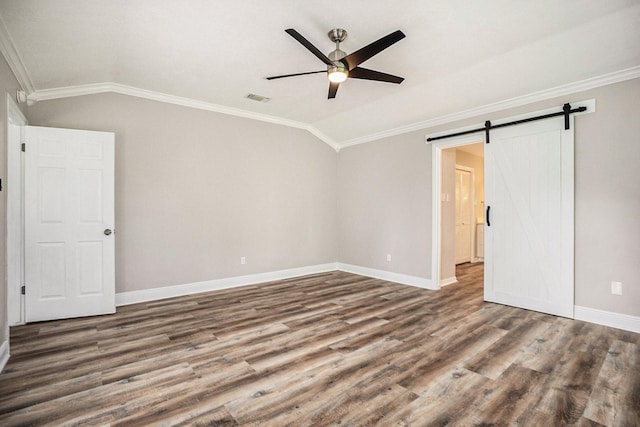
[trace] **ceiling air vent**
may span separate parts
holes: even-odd
[[[272,99],[267,97],[249,93],[251,94],[246,95],[246,98],[256,101],[265,103],[270,101]]]

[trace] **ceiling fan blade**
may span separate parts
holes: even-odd
[[[324,54],[299,33],[294,29],[288,29],[284,31],[286,32],[300,43],[310,51],[317,57],[327,65],[334,66],[334,63]]]
[[[332,99],[335,98],[340,83],[330,82],[329,90],[328,95],[328,99]]]
[[[348,77],[353,78],[370,80],[386,82],[400,84],[405,78],[381,72],[360,67],[356,67],[350,71]]]
[[[296,76],[312,74],[321,73],[325,73],[328,71],[324,70],[319,70],[321,71],[315,71],[298,73],[283,75],[274,76],[266,77],[267,80],[271,80],[283,78],[292,77]]]
[[[357,66],[405,37],[405,35],[402,31],[398,30],[392,33],[391,33],[348,55],[341,60],[348,65],[349,71],[353,70]]]

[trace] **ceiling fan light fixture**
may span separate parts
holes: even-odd
[[[340,60],[345,57],[346,53],[339,49],[339,42],[343,40],[346,36],[346,31],[342,30],[333,30],[329,34],[330,39],[333,35],[342,37],[339,39],[332,38],[332,41],[336,42],[336,49],[328,54],[328,58],[335,64],[333,66],[329,66],[327,71],[329,80],[334,83],[340,83],[345,81],[348,77],[348,69],[345,63]],[[334,34],[335,31],[341,31],[341,33]]]
[[[338,83],[344,82],[347,78],[348,77],[348,73],[346,70],[342,70],[337,67],[335,69],[328,71],[328,77],[331,82]]]

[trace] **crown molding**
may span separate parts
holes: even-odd
[[[28,94],[35,92],[35,87],[18,52],[1,16],[0,17],[0,51],[3,55],[22,89]]]
[[[306,130],[337,151],[340,146],[329,137],[311,125],[306,123],[230,107],[189,98],[181,97],[110,82],[99,83],[40,90],[30,93],[27,99],[30,105],[36,102],[64,98],[110,92],[182,106],[246,118],[299,129]]]
[[[418,130],[425,129],[481,115],[495,112],[567,95],[640,77],[640,66],[633,67],[599,76],[541,91],[518,97],[465,110],[455,113],[445,115],[384,131],[348,140],[339,144],[339,149],[361,144]]]
[[[338,143],[314,126],[310,124],[207,102],[162,93],[110,82],[56,88],[29,92],[28,100],[30,104],[40,101],[108,92],[112,92],[142,98],[256,120],[304,130],[309,132],[338,152],[343,148],[361,144],[418,130],[425,129],[461,120],[567,95],[640,77],[640,65],[623,70],[514,98],[441,116]],[[2,24],[0,20],[0,48],[4,50],[2,42],[3,37]]]

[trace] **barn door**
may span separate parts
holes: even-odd
[[[27,322],[111,313],[115,312],[114,240],[114,135],[110,133],[26,126],[25,138],[25,309]]]
[[[574,254],[573,237],[574,192],[573,181],[573,123],[570,130],[565,130],[562,117],[492,130],[489,144],[485,144],[485,300],[572,318],[574,302],[573,263]]]

